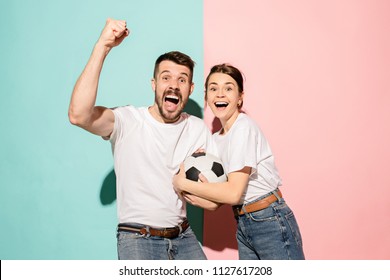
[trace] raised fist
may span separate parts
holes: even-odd
[[[106,24],[104,28],[101,33],[98,43],[102,44],[108,48],[112,48],[119,45],[129,34],[130,33],[128,29],[127,28],[126,21],[122,20],[116,20],[108,18],[106,21]]]

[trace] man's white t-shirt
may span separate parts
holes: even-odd
[[[179,121],[172,124],[161,123],[153,118],[146,107],[138,108],[131,106],[114,108],[115,121],[114,128],[110,138],[112,147],[117,184],[117,206],[119,223],[138,223],[156,227],[173,227],[179,224],[186,216],[186,203],[180,199],[173,189],[172,178],[178,171],[181,163],[196,150],[201,148],[216,154],[216,149],[210,131],[200,118],[183,113]]]

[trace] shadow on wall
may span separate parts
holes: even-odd
[[[214,211],[205,211],[204,218],[204,246],[211,249],[215,251],[223,251],[227,248],[238,250],[235,234],[236,234],[236,222],[233,215],[232,209],[230,205],[222,205],[218,210]]]
[[[103,181],[100,191],[100,201],[103,206],[109,205],[113,203],[116,199],[116,174],[113,168],[107,175]],[[187,215],[190,222],[191,226],[197,237],[200,242],[203,243],[203,209],[198,208],[191,205],[187,204]],[[201,108],[196,102],[191,99],[190,98],[184,110],[187,113],[198,117],[203,119],[203,113]]]
[[[215,211],[205,211],[204,218],[204,245],[209,248],[216,251],[222,251],[227,248],[229,248],[237,250],[237,242],[235,237],[236,229],[236,222],[234,218],[232,210],[230,205],[224,205]],[[218,118],[214,118],[212,124],[212,133],[218,132],[221,128],[221,124]]]

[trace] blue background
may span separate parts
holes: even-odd
[[[187,110],[201,116],[203,101],[203,1],[159,0],[133,1],[81,1],[16,0],[0,2],[0,31],[2,44],[0,55],[0,120],[1,136],[0,144],[0,259],[116,259],[116,247],[115,228],[117,223],[114,185],[113,160],[109,143],[70,124],[67,114],[72,89],[84,67],[105,23],[107,17],[127,20],[131,35],[118,47],[111,52],[106,60],[101,76],[97,104],[109,107],[130,104],[138,106],[147,106],[153,103],[154,97],[150,84],[155,59],[164,52],[178,50],[188,54],[196,61],[194,81],[195,87],[190,106]],[[203,217],[199,211],[192,209],[191,215],[198,237],[202,242],[202,225]]]

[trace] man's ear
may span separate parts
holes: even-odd
[[[155,80],[153,77],[151,80],[151,86],[153,91],[155,92],[156,86]]]
[[[195,86],[193,82],[192,81],[190,88],[190,94],[188,95],[191,95],[193,91]]]

